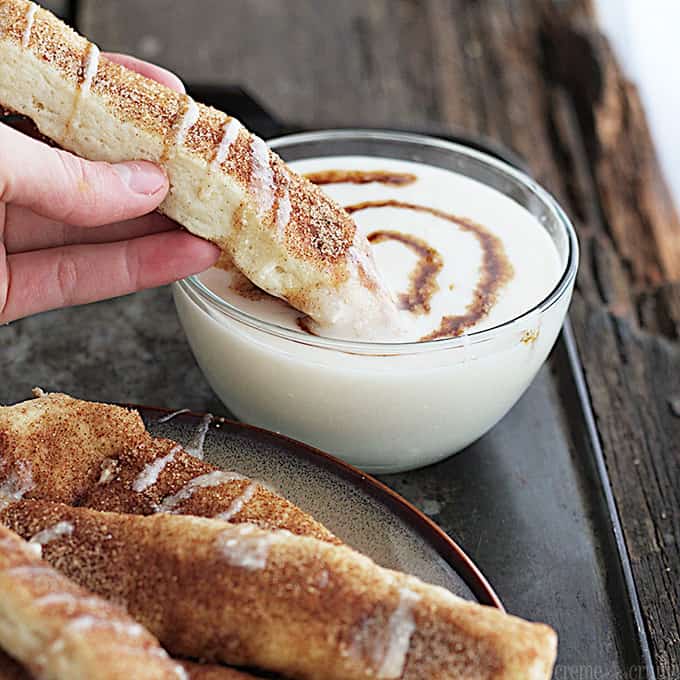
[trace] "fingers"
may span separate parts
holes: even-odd
[[[137,217],[154,210],[163,199],[168,188],[167,179],[162,171],[152,164],[144,161],[111,164],[87,162],[66,152],[46,147],[4,126],[0,126],[0,200],[11,201],[51,219],[81,226],[95,226]],[[176,75],[163,68],[126,55],[110,53],[107,58],[180,92],[184,92],[184,85]]]
[[[24,316],[59,307],[86,303],[168,283],[208,268],[216,262],[220,251],[214,245],[178,230],[111,244],[70,246],[7,256],[7,271],[0,270],[0,323],[5,323]]]
[[[71,226],[36,214],[29,209],[14,205],[8,205],[6,211],[4,242],[8,253],[13,254],[68,245],[104,243],[126,240],[156,233],[178,229],[177,223],[154,211],[141,217],[95,228]]]
[[[86,161],[70,153],[47,146],[6,126],[0,126],[0,200],[20,205],[46,217],[78,226],[95,226],[137,217],[153,210],[160,204],[168,190],[168,179],[160,168],[146,161],[133,161],[115,164]]]
[[[170,71],[159,66],[149,63],[128,55],[117,53],[104,53],[108,59],[134,71],[146,77],[154,80],[173,90],[183,93],[186,91],[183,83],[179,77]]]

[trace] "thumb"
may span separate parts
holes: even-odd
[[[160,168],[148,161],[133,161],[113,164],[87,161],[65,151],[53,148],[26,136],[4,125],[0,125],[0,200],[24,206],[46,217],[77,226],[95,226],[137,217],[155,209],[167,194],[168,179]]]

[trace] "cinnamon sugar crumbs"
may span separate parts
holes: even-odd
[[[29,6],[28,2],[5,2],[0,4],[0,37],[9,39],[14,42],[21,43],[25,26],[25,17]]]
[[[248,186],[250,180],[251,166],[251,135],[244,129],[242,129],[230,147],[229,152],[222,166],[234,180],[238,182],[244,187]]]
[[[122,120],[135,123],[144,131],[155,132],[164,140],[170,141],[178,118],[183,113],[185,106],[185,96],[139,75],[106,59],[101,59],[100,67],[92,83],[92,92],[106,98],[108,104]]]
[[[83,58],[88,48],[88,41],[70,29],[65,30],[55,17],[43,10],[37,11],[32,31],[32,36],[29,46],[38,58],[56,67],[69,81],[79,81],[79,73],[82,68]]]
[[[286,244],[294,255],[304,258],[308,258],[320,265],[335,264],[345,257],[354,240],[356,229],[353,219],[319,189],[306,179],[294,173],[290,173],[289,193],[291,206],[290,225],[286,237]]]
[[[187,150],[201,157],[207,162],[212,161],[222,136],[222,128],[228,117],[223,113],[211,107],[198,103],[199,113],[198,121],[187,131],[184,142],[184,145]]]

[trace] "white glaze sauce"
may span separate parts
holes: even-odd
[[[22,37],[22,41],[21,43],[23,48],[27,48],[29,44],[32,30],[34,25],[35,15],[38,7],[34,2],[30,2],[27,10],[25,19],[26,23]]]
[[[197,458],[202,460],[204,455],[204,446],[206,435],[213,418],[212,414],[205,414],[197,430],[192,439],[184,448],[187,453]]]
[[[245,478],[237,473],[217,470],[197,477],[191,480],[175,494],[165,497],[158,508],[157,512],[171,513],[180,505],[194,494],[198,489],[217,486],[235,480],[241,480]]]
[[[172,462],[177,454],[181,449],[181,445],[175,445],[167,454],[147,464],[139,475],[132,483],[132,489],[137,492],[142,492],[156,483],[160,474],[168,464]]]
[[[230,118],[223,129],[223,134],[216,152],[216,154],[211,164],[212,169],[216,169],[220,167],[229,154],[229,150],[236,139],[240,131],[243,127],[239,121],[235,118]]]
[[[251,146],[252,159],[251,188],[256,201],[258,217],[262,218],[271,209],[274,202],[275,191],[274,188],[274,177],[270,162],[269,149],[264,141],[256,135],[252,135]]]
[[[260,570],[266,567],[270,547],[280,532],[266,532],[251,524],[232,525],[229,529],[223,531],[216,539],[216,546],[222,557],[232,566],[250,570]]]
[[[74,525],[67,521],[61,521],[51,526],[46,528],[38,532],[29,540],[29,544],[38,545],[41,549],[41,555],[42,553],[42,546],[63,536],[70,536],[74,530]]]
[[[100,50],[94,43],[90,43],[88,49],[83,70],[83,80],[80,87],[81,94],[87,94],[89,91],[99,66]]]
[[[228,521],[240,512],[243,508],[253,497],[257,491],[258,487],[257,483],[251,482],[240,495],[235,498],[227,509],[227,510],[215,516],[215,519],[224,521]]]
[[[413,613],[413,608],[420,599],[420,595],[407,588],[402,588],[398,605],[389,619],[385,633],[385,640],[376,646],[374,657],[377,669],[377,677],[385,679],[398,678],[402,675],[409,650],[411,637],[416,629],[416,625]]]
[[[187,134],[190,128],[193,127],[198,120],[200,114],[198,106],[194,100],[187,96],[186,101],[187,106],[179,125],[177,131],[175,142],[177,146],[181,146],[184,142]]]

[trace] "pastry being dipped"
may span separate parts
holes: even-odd
[[[246,130],[238,120],[105,59],[96,46],[80,36],[48,12],[25,0],[0,1],[0,106],[31,118],[41,133],[64,148],[91,160],[118,162],[143,158],[160,164],[168,175],[171,190],[159,209],[193,233],[216,243],[223,250],[225,263],[232,263],[259,287],[307,314],[324,334],[367,339],[393,338],[399,335],[398,311],[376,268],[367,240],[358,233],[351,216],[309,181],[291,170],[260,138]]]

